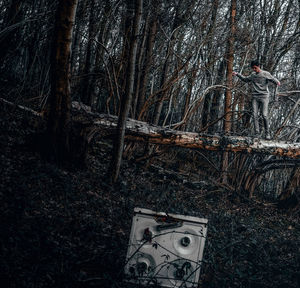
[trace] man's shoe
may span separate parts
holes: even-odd
[[[271,136],[270,133],[266,133],[265,138],[267,140],[271,140]]]

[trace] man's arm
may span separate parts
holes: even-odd
[[[249,74],[249,76],[243,76],[242,74],[235,72],[231,73],[234,75],[232,76],[238,76],[242,81],[247,82],[251,82],[251,78]]]
[[[265,76],[267,80],[277,85],[278,86],[280,86],[280,81],[269,73],[270,72],[265,71]]]

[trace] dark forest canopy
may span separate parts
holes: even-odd
[[[270,85],[271,101],[269,109],[272,140],[299,142],[299,132],[300,118],[299,99],[300,3],[295,0],[255,1],[195,1],[129,0],[98,1],[94,0],[62,1],[39,0],[35,1],[0,1],[1,94],[14,103],[32,107],[38,111],[49,111],[49,106],[61,115],[64,120],[58,122],[54,113],[49,116],[57,121],[49,121],[48,131],[68,131],[70,101],[79,101],[89,106],[95,112],[119,116],[119,132],[115,146],[115,171],[118,167],[124,144],[124,121],[128,117],[164,127],[169,127],[184,131],[221,135],[226,134],[241,136],[253,135],[250,91],[247,85],[231,77],[232,69],[248,76],[251,71],[248,63],[253,59],[259,59],[262,68],[270,72],[281,81],[276,100],[274,86]],[[230,163],[235,157],[226,153],[213,155],[221,163],[220,170],[226,173],[221,177],[225,183]],[[75,12],[74,18],[69,18],[69,30],[59,36],[57,32],[65,26],[58,16],[59,11],[66,17],[68,10],[58,9],[61,4]],[[277,170],[270,170],[274,181],[283,177],[287,184],[294,171],[292,166],[277,178]],[[57,41],[70,44],[62,55],[55,47],[62,47]],[[254,169],[257,163],[249,154],[249,169]],[[59,70],[67,73],[60,79],[52,76]],[[66,57],[68,61],[55,62],[54,52],[62,58]],[[55,110],[53,106],[56,91],[65,91],[57,98]],[[68,138],[54,143],[69,145]],[[64,42],[56,37],[67,37]],[[54,132],[63,135],[70,132]],[[134,146],[129,146],[128,150],[134,150]],[[65,127],[56,129],[60,124]]]
[[[168,1],[143,1],[141,20],[137,37],[137,49],[133,97],[129,117],[158,123],[162,125],[170,125],[182,121],[186,112],[195,100],[200,99],[193,115],[184,126],[190,131],[201,130],[214,120],[222,115],[224,96],[223,91],[210,90],[206,95],[204,91],[211,86],[221,84],[226,85],[227,45],[230,29],[230,1]],[[126,88],[125,77],[130,41],[130,32],[134,10],[130,5],[135,1],[105,1],[79,0],[72,40],[71,71],[72,100],[80,100],[97,111],[117,115],[120,102]],[[1,15],[1,89],[15,89],[21,95],[18,100],[36,101],[42,108],[50,92],[49,71],[51,64],[50,50],[55,19],[56,1],[22,1],[0,1]],[[248,75],[250,59],[258,58],[262,62],[263,68],[274,74],[282,82],[281,91],[299,90],[299,2],[294,0],[280,0],[276,1],[237,1],[235,24],[234,58],[233,69]],[[241,134],[247,127],[249,104],[249,94],[245,85],[235,82],[232,98],[232,130],[237,134]],[[272,123],[273,131],[280,126],[282,119],[288,112],[293,104],[292,99],[286,99],[278,109],[272,108]],[[223,127],[220,121],[208,129],[215,132]],[[9,87],[10,81],[17,81],[18,86]],[[296,112],[293,119],[300,119]],[[298,124],[291,120],[291,125]],[[281,137],[287,136],[288,130]]]

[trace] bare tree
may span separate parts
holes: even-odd
[[[153,56],[154,52],[153,49],[156,35],[157,31],[158,19],[158,15],[160,7],[160,0],[154,0],[153,3],[153,7],[151,11],[150,19],[150,23],[148,29],[144,32],[147,33],[146,49],[145,54],[145,59],[142,72],[140,78],[141,76],[140,83],[140,89],[137,90],[136,95],[136,113],[137,119],[145,102],[146,95],[146,91],[149,77],[149,71],[153,62]]]
[[[232,75],[233,69],[234,51],[235,29],[236,5],[236,0],[231,0],[230,17],[230,33],[228,39],[227,52],[226,61],[227,59],[226,83],[228,88],[225,93],[224,122],[224,133],[229,134],[231,130],[231,126],[232,114],[231,112],[232,108],[232,94],[231,90],[232,86]],[[228,152],[223,152],[222,166],[221,170],[222,172],[222,182],[227,184],[227,172],[228,168],[229,156]]]
[[[129,109],[131,104],[133,92],[134,83],[135,75],[135,68],[137,48],[137,39],[142,13],[143,4],[143,0],[135,0],[134,5],[134,20],[132,28],[132,32],[130,40],[130,48],[128,61],[127,66],[127,72],[125,94],[123,95],[120,112],[119,119],[118,117],[117,133],[113,148],[113,153],[111,163],[111,176],[112,182],[116,182],[119,176],[119,174],[122,158],[124,144],[125,128],[127,118],[129,113]],[[131,2],[132,1],[128,0],[127,6],[128,13],[132,13]]]
[[[75,16],[77,4],[78,0],[67,0],[69,1],[60,0],[58,3],[54,33],[54,37],[52,50],[51,83],[51,95],[47,130],[50,142],[49,141],[50,148],[54,154],[54,156],[58,162],[63,162],[68,155],[70,150],[69,143],[70,119],[71,100],[69,79],[70,73],[70,57],[72,37],[72,32]]]

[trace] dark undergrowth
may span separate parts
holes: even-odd
[[[132,160],[123,162],[120,180],[114,187],[110,186],[107,178],[111,149],[111,142],[102,140],[92,143],[87,160],[87,165],[85,169],[61,168],[43,160],[27,141],[35,131],[30,122],[30,116],[1,104],[0,135],[1,179],[0,187],[1,209],[0,270],[2,287],[30,288],[41,287],[128,287],[122,278],[134,206],[160,211],[203,217],[208,219],[208,232],[204,253],[204,260],[199,287],[300,287],[300,233],[299,211],[279,210],[261,197],[249,200],[208,181],[200,174],[198,182],[192,181],[188,173],[177,169],[172,174],[172,165],[165,166],[163,157],[167,157],[166,153],[149,166]],[[190,153],[187,149],[179,153]]]

